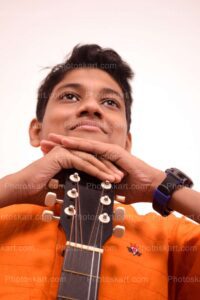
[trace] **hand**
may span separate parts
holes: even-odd
[[[68,137],[60,135],[54,134],[49,134],[49,140],[42,140],[41,145],[42,149],[46,149],[46,151],[50,151],[50,150],[58,145],[62,145],[66,149],[72,151],[78,151],[79,154],[86,153],[96,155],[98,159],[104,163],[108,168],[114,172],[116,172],[116,169],[124,173],[124,177],[121,177],[121,182],[118,181],[117,187],[116,194],[122,195],[126,197],[126,203],[130,204],[136,202],[152,202],[153,198],[153,193],[155,189],[162,181],[166,177],[165,173],[159,170],[152,167],[141,160],[132,155],[127,151],[118,145],[99,142],[98,141],[90,140],[74,137]],[[77,152],[73,153],[76,154]]]
[[[117,182],[121,181],[123,175],[122,172],[118,171],[116,167],[112,169],[107,166],[103,161],[101,161],[89,153],[67,149],[60,145],[56,145],[47,151],[43,150],[46,154],[45,156],[31,164],[19,172],[7,176],[0,180],[0,187],[1,191],[0,196],[0,207],[20,203],[27,203],[44,205],[44,201],[45,195],[48,190],[47,186],[50,179],[54,177],[60,170],[74,168],[82,171],[103,181],[108,180],[111,182]]]

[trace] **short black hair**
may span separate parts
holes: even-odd
[[[73,49],[71,54],[64,62],[53,67],[50,72],[41,84],[38,90],[38,95],[36,111],[36,116],[39,122],[42,122],[45,112],[46,107],[50,96],[54,88],[65,76],[68,72],[74,69],[81,68],[97,68],[102,70],[110,74],[113,79],[118,83],[121,88],[123,92],[125,101],[126,115],[128,131],[130,130],[131,118],[131,105],[133,101],[131,93],[132,93],[131,87],[128,81],[133,78],[134,74],[132,70],[128,64],[124,61],[122,59],[117,52],[112,49],[108,48],[103,48],[96,44],[91,44],[81,45],[77,44]]]

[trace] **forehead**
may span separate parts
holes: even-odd
[[[57,91],[62,88],[65,84],[72,83],[77,83],[83,86],[86,90],[90,90],[99,91],[102,89],[108,88],[112,89],[117,92],[123,97],[123,93],[121,88],[117,82],[108,73],[102,70],[93,68],[79,68],[74,70],[70,70],[58,84],[54,87],[54,91]]]

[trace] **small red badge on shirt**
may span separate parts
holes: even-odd
[[[133,244],[131,242],[129,247],[127,247],[128,251],[134,255],[135,257],[136,255],[139,256],[142,254],[139,250],[136,244]]]

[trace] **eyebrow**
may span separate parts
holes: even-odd
[[[124,97],[123,94],[122,94],[111,88],[105,87],[100,90],[100,94],[113,94],[120,98],[120,99],[124,101]],[[82,84],[76,83],[67,83],[69,84],[64,84],[66,85],[60,86],[57,90],[57,91],[61,90],[65,88],[74,88],[78,90],[83,91],[85,90],[85,88]]]

